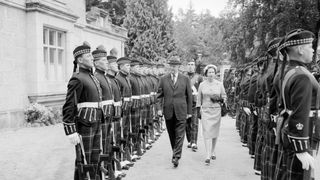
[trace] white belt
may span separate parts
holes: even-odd
[[[100,108],[101,107],[101,103],[97,102],[84,102],[82,103],[78,103],[77,106],[78,109],[83,108]]]
[[[123,101],[131,101],[131,97],[125,97],[124,96]]]
[[[132,96],[132,99],[137,99],[138,100],[142,98],[139,96]]]
[[[102,106],[107,105],[111,105],[115,102],[112,100],[105,100],[107,101],[103,101],[101,102]]]
[[[315,113],[317,112],[320,117],[320,110],[310,110],[309,115],[309,117],[314,117]]]
[[[121,104],[121,101],[116,102],[112,103],[115,105],[113,106],[121,106],[122,102]]]
[[[144,94],[140,96],[143,98],[146,98],[148,96]]]
[[[155,92],[151,92],[150,95],[156,95],[158,93]]]
[[[198,95],[198,93],[197,92],[193,92],[192,95]]]

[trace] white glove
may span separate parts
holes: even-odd
[[[253,112],[256,117],[258,115],[256,111],[254,110]]]
[[[76,145],[79,143],[80,143],[79,133],[78,135],[78,133],[74,133],[67,136],[68,137],[71,144]]]
[[[246,107],[243,108],[243,109],[247,115],[250,115],[251,113],[250,109]]]
[[[304,153],[296,153],[297,158],[299,159],[302,164],[302,168],[306,170],[309,170],[309,166],[313,169],[315,166],[314,162],[314,158],[307,152],[302,152]]]
[[[162,110],[158,110],[157,114],[160,116],[162,116]]]

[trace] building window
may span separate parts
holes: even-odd
[[[43,57],[45,69],[45,77],[47,80],[56,81],[64,80],[65,74],[65,40],[66,33],[65,32],[50,28],[44,26],[43,31]]]

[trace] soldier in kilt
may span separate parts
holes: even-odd
[[[249,88],[248,93],[248,101],[250,105],[250,109],[252,113],[249,116],[249,124],[248,141],[249,155],[251,155],[251,158],[254,158],[255,148],[257,133],[257,127],[258,117],[256,105],[254,99],[256,93],[257,85],[257,79],[258,73],[256,65],[256,62],[254,62],[254,64],[252,66],[253,71],[253,75],[251,76]],[[256,61],[260,60],[260,58],[259,58],[254,61]]]
[[[275,77],[275,71],[277,70],[276,63],[278,54],[277,53],[277,49],[281,38],[277,38],[269,42],[268,47],[267,53],[268,55],[268,59],[267,64],[268,62],[267,76],[266,80],[268,100],[267,102],[268,110],[267,115],[269,121],[267,121],[266,132],[267,151],[268,157],[270,158],[266,159],[266,161],[267,165],[266,174],[268,180],[272,180],[273,179],[276,166],[277,159],[278,153],[278,147],[275,142],[276,138],[276,132],[275,134],[276,126],[276,117],[275,115],[271,113],[270,108],[271,110],[271,99],[273,99],[276,94],[273,89],[274,89],[274,84],[273,84]]]
[[[244,70],[244,77],[241,83],[240,82],[240,86],[241,92],[240,90],[241,108],[240,122],[241,120],[240,126],[241,142],[242,142],[244,147],[247,147],[248,135],[248,131],[249,125],[248,120],[249,122],[249,115],[251,114],[250,107],[248,101],[248,92],[251,75],[251,69],[252,68],[248,67]]]
[[[121,94],[122,103],[121,107],[122,111],[122,118],[120,122],[122,131],[122,137],[123,151],[124,151],[122,159],[122,165],[125,165],[132,166],[130,150],[131,149],[130,144],[132,143],[129,143],[132,136],[130,136],[130,131],[132,122],[131,121],[131,115],[132,95],[132,91],[130,82],[129,78],[130,70],[130,64],[131,60],[126,57],[122,57],[117,60],[117,64],[119,65],[120,72],[116,75],[117,84],[118,83]]]
[[[121,141],[121,130],[120,124],[122,111],[121,113],[121,106],[122,102],[120,89],[117,81],[115,77],[116,75],[119,71],[117,61],[116,63],[117,59],[115,56],[107,56],[107,58],[109,65],[108,72],[107,70],[106,77],[110,80],[110,84],[112,89],[114,100],[113,107],[114,111],[110,114],[112,114],[112,137],[113,151],[118,150],[112,153],[116,155],[113,157],[113,161],[115,165],[116,163],[115,169],[115,173],[124,175],[125,174],[120,172],[122,168],[120,164],[120,159],[121,155],[120,151]]]
[[[143,100],[142,100],[144,105],[141,113],[142,122],[144,129],[145,133],[144,134],[144,143],[145,145],[144,150],[147,150],[151,148],[152,147],[151,142],[150,140],[149,142],[149,135],[150,135],[149,131],[150,115],[150,108],[151,102],[150,95],[152,90],[149,83],[147,76],[148,72],[147,68],[148,66],[148,61],[144,59],[142,60],[143,64],[143,65],[141,69],[141,78],[143,85],[143,96],[142,94]]]
[[[90,51],[90,47],[86,42],[82,45],[77,47],[73,52],[74,58],[74,73],[68,83],[68,89],[66,97],[66,101],[63,107],[62,114],[63,112],[63,121],[65,133],[73,145],[76,145],[77,161],[75,170],[74,179],[99,179],[98,166],[99,155],[101,151],[100,141],[101,139],[101,121],[103,118],[101,107],[102,94],[100,84],[92,72],[93,64],[93,58]],[[87,172],[82,171],[81,166],[78,166],[79,161],[78,157],[81,157],[82,164],[91,166],[90,167]],[[78,64],[79,68],[79,72],[75,72]]]
[[[150,77],[152,81],[153,90],[151,94],[152,104],[152,120],[154,136],[155,139],[153,140],[157,140],[160,135],[160,128],[159,117],[157,113],[157,108],[156,104],[157,96],[157,90],[159,82],[158,72],[157,65],[156,63],[152,63],[152,67],[150,69]]]
[[[284,178],[290,180],[309,180],[314,179],[314,160],[313,152],[319,144],[319,139],[315,139],[314,137],[318,136],[320,132],[317,132],[317,116],[319,108],[319,99],[320,87],[317,81],[307,68],[307,65],[311,63],[313,55],[312,43],[314,39],[314,35],[312,32],[301,29],[297,29],[288,33],[283,41],[282,40],[279,46],[279,50],[284,57],[283,62],[289,61],[281,79],[281,94],[284,110],[281,116],[285,119],[281,131],[281,136],[282,138],[280,142],[284,150],[284,156],[286,160],[286,169]]]
[[[114,111],[113,106],[114,99],[110,81],[105,75],[106,71],[108,70],[108,66],[107,53],[104,47],[102,45],[98,47],[97,48],[97,49],[92,52],[92,54],[94,58],[94,64],[96,69],[95,74],[96,77],[100,83],[100,84],[102,91],[102,100],[101,104],[104,118],[101,124],[102,134],[102,154],[109,155],[111,154],[112,146],[111,126],[112,120],[112,112]],[[103,163],[105,168],[108,170],[109,176],[113,176],[110,174],[115,172],[113,172],[111,157],[108,161],[101,162]]]
[[[140,123],[141,117],[141,110],[142,104],[141,100],[142,92],[142,84],[140,72],[140,65],[142,65],[141,61],[137,59],[132,59],[131,64],[131,70],[129,80],[130,78],[130,82],[132,89],[132,101],[131,116],[132,128],[132,132],[135,136],[133,143],[134,144],[133,149],[133,158],[139,158],[139,156],[142,156],[141,145],[141,141],[140,134],[139,132],[142,126]]]

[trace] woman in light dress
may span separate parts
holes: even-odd
[[[215,152],[215,148],[217,140],[219,133],[221,118],[221,108],[219,102],[223,101],[227,103],[225,90],[222,83],[215,79],[217,71],[217,66],[209,64],[204,69],[204,74],[206,77],[204,81],[200,85],[198,91],[197,105],[199,117],[202,123],[203,134],[206,151],[206,157],[205,164],[208,165],[210,164],[210,159],[215,160],[216,158]]]

